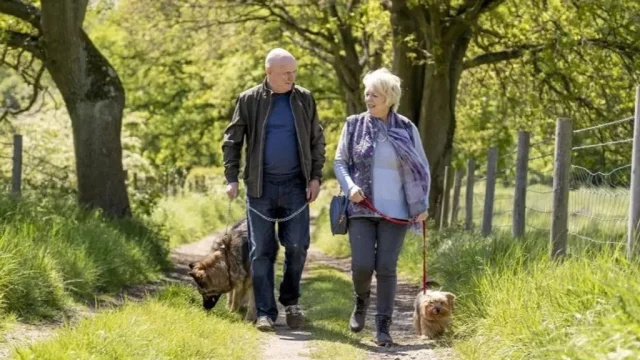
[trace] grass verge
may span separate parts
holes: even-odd
[[[96,212],[88,213],[79,209],[72,198],[27,199],[17,202],[3,196],[0,200],[0,319],[16,317],[23,321],[35,321],[58,316],[71,307],[74,301],[92,300],[96,293],[112,293],[126,286],[147,282],[154,279],[168,266],[166,242],[146,225],[133,219],[107,220]]]
[[[548,233],[529,232],[524,240],[515,240],[508,234],[497,234],[486,239],[478,234],[453,229],[441,232],[428,231],[428,275],[458,295],[453,333],[451,341],[458,355],[466,359],[633,359],[640,357],[640,299],[637,295],[640,291],[640,264],[626,260],[624,249],[612,245],[607,246],[572,244],[568,257],[562,263],[549,260]],[[419,285],[422,277],[422,240],[420,236],[408,234],[397,266],[401,276]],[[314,244],[329,254],[340,256],[350,256],[347,238],[331,236],[326,211],[330,198],[328,194],[320,211]],[[600,236],[604,230],[584,229],[591,238],[607,240],[610,236]]]
[[[453,344],[458,354],[465,359],[628,359],[640,357],[640,298],[636,297],[640,289],[640,266],[626,261],[623,249],[602,247],[598,249],[591,247],[579,253],[575,252],[561,263],[549,259],[548,238],[542,234],[530,233],[527,238],[517,241],[507,234],[484,238],[476,234],[451,231],[432,235],[430,241],[428,267],[430,276],[458,295]],[[421,246],[419,237],[412,237],[407,240],[399,265],[400,273],[419,283],[421,276]]]
[[[130,303],[119,309],[107,310],[94,318],[84,319],[79,324],[62,328],[52,340],[15,350],[13,355],[14,359],[129,359],[218,359],[241,360],[255,358],[255,352],[259,347],[259,332],[253,327],[243,322],[239,315],[230,313],[222,306],[218,306],[209,313],[203,313],[199,296],[190,286],[175,285],[166,288],[158,295],[142,303]]]
[[[244,322],[240,314],[229,313],[224,306],[226,299],[221,299],[218,305],[209,313],[202,313],[200,295],[189,285],[174,285],[166,288],[158,294],[141,303],[129,303],[118,309],[105,310],[95,317],[82,320],[77,324],[65,326],[50,340],[14,350],[13,359],[117,359],[244,359],[259,358],[261,334],[251,325]],[[350,359],[357,360],[366,358],[361,340],[366,334],[353,334],[346,328],[351,306],[351,286],[347,276],[336,270],[316,265],[306,274],[301,302],[311,320],[306,329],[310,331],[314,340],[310,342],[312,359]]]
[[[205,193],[186,193],[161,199],[154,209],[151,215],[151,220],[160,230],[163,235],[168,238],[171,247],[200,240],[203,237],[217,230],[224,228],[229,207],[229,201],[226,195],[217,188],[212,191]],[[245,216],[245,206],[241,200],[245,195],[241,193],[237,199],[231,202],[231,213],[229,218],[230,226],[236,221]]]

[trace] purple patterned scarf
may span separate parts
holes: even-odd
[[[412,140],[407,131],[399,124],[399,120],[397,114],[392,111],[389,115],[388,121],[389,121],[388,131],[389,139],[396,151],[399,161],[400,172],[404,186],[406,199],[408,203],[410,212],[410,216],[415,216],[427,210],[425,199],[429,196],[430,182],[430,175],[428,167],[417,152]]]
[[[410,217],[414,217],[427,210],[430,181],[429,167],[422,159],[416,150],[412,135],[412,126],[408,123],[408,119],[401,119],[394,111],[389,114],[388,123],[377,120],[368,113],[362,114],[365,116],[364,121],[358,121],[352,131],[353,137],[350,148],[350,159],[371,158],[373,154],[373,143],[377,137],[377,132],[386,132],[389,140],[396,151],[398,158],[399,169],[402,180]],[[359,162],[354,172],[357,178],[364,173],[371,177],[371,162]],[[365,185],[365,193],[371,190]]]

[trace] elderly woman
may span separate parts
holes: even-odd
[[[427,220],[428,199],[430,183],[429,166],[417,128],[411,121],[396,112],[401,96],[400,78],[383,68],[366,75],[364,79],[366,112],[348,117],[341,134],[334,162],[334,170],[344,193],[350,200],[347,210],[349,220],[348,231],[352,257],[352,276],[355,304],[349,323],[350,328],[354,333],[364,329],[366,309],[369,303],[372,276],[375,269],[377,283],[376,316],[376,342],[380,347],[394,344],[389,332],[393,311],[397,281],[396,272],[397,262],[409,225],[388,220],[364,205],[370,205],[388,218],[417,223]]]

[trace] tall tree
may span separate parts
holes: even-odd
[[[327,64],[330,64],[339,83],[347,114],[361,113],[365,109],[363,97],[362,80],[365,71],[379,68],[389,56],[386,52],[389,27],[388,16],[378,0],[360,0],[340,1],[304,0],[295,5],[285,0],[228,0],[228,3],[235,4],[236,12],[234,21],[254,20],[259,19],[277,23],[282,29],[281,34],[290,39],[295,45],[311,54]]]
[[[121,128],[125,96],[123,87],[117,74],[108,61],[94,45],[83,29],[83,24],[89,0],[41,0],[41,8],[22,0],[0,0],[0,15],[6,15],[0,25],[2,29],[0,43],[19,52],[18,59],[24,52],[41,62],[55,83],[62,96],[71,119],[74,141],[79,203],[90,208],[101,208],[107,215],[124,216],[130,214],[130,206],[125,184],[125,176],[122,163]]]
[[[516,59],[523,59],[530,63],[546,89],[563,93],[571,91],[571,68],[563,64],[569,63],[562,58],[573,56],[580,58],[587,51],[612,52],[625,59],[640,53],[633,36],[608,25],[607,19],[627,16],[618,24],[627,24],[632,32],[638,33],[633,26],[633,18],[638,15],[638,5],[631,1],[603,3],[585,0],[562,1],[557,0],[524,1],[516,0],[389,0],[383,2],[390,12],[393,32],[394,70],[404,81],[406,93],[399,108],[418,124],[432,168],[434,186],[431,195],[431,203],[435,204],[442,193],[444,169],[451,161],[456,124],[456,100],[463,71]]]

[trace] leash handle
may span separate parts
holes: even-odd
[[[229,222],[231,214],[231,208],[232,200],[233,199],[229,198],[228,206],[225,221],[225,225],[226,227],[225,234],[228,234],[229,232]]]

